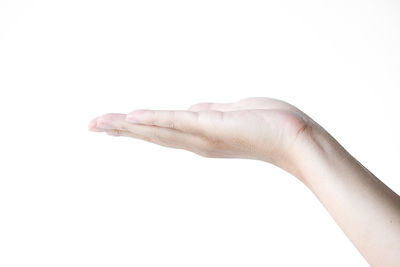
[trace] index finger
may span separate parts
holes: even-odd
[[[221,121],[223,121],[223,112],[217,111],[209,111],[199,112],[175,110],[153,110],[142,109],[133,111],[127,115],[126,120],[130,122],[151,125],[173,129],[193,134],[199,134],[208,135],[213,132]]]

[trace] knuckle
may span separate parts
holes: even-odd
[[[175,130],[176,129],[176,125],[174,121],[169,121],[167,124],[167,128],[174,129]]]
[[[175,121],[176,117],[176,112],[174,111],[169,111],[167,114],[166,124],[167,128],[176,129]]]
[[[149,110],[148,112],[149,116],[148,115],[146,123],[152,125],[156,125],[157,121],[156,116],[157,118],[157,112],[153,110]]]
[[[175,130],[176,128],[176,126],[174,122],[172,122],[168,124],[170,125],[167,127]]]

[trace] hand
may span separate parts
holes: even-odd
[[[109,113],[94,119],[89,125],[89,129],[93,131],[104,131],[110,135],[131,137],[141,139],[164,146],[188,150],[205,157],[238,158],[244,158],[261,160],[269,162],[289,171],[294,160],[295,149],[299,143],[305,141],[316,124],[305,114],[295,107],[282,101],[268,98],[258,97],[256,98],[247,98],[234,103],[219,104],[215,103],[201,103],[193,105],[186,111],[135,110],[127,115],[123,114]]]
[[[209,103],[202,103],[191,106],[188,111],[136,110],[128,114],[106,114],[97,118],[90,122],[89,129],[93,131],[104,131],[111,135],[134,137],[165,146],[188,150],[207,157],[244,158],[262,160],[272,163],[291,173],[301,181],[315,194],[342,229],[372,266],[400,266],[400,197],[377,178],[348,153],[332,136],[300,110],[289,104],[278,100],[266,98],[247,98],[234,103],[223,104]]]

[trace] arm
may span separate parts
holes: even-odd
[[[361,253],[372,266],[400,266],[400,197],[377,178],[348,153],[334,138],[324,131],[313,129],[308,134],[307,141],[302,144],[301,155],[297,154],[299,165],[297,176],[318,198],[341,228]]]
[[[234,103],[200,103],[192,106],[186,111],[136,110],[128,114],[109,113],[92,120],[89,125],[89,130],[109,133],[108,135],[133,137],[165,146],[187,150],[206,157],[245,158],[269,162],[289,172],[302,181],[318,198],[352,242],[371,265],[378,266],[400,266],[400,197],[386,186],[355,159],[331,136],[320,126],[304,113],[295,107],[282,101],[268,98],[247,98]]]

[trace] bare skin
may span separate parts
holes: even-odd
[[[205,157],[220,158],[241,158],[259,160],[271,163],[291,173],[306,185],[316,196],[371,266],[400,266],[400,197],[364,167],[343,148],[331,135],[304,113],[292,105],[276,99],[259,97],[244,99],[234,103],[201,103],[193,105],[187,110],[135,110],[128,114],[109,113],[91,120],[88,130],[106,133],[110,135],[132,137],[169,147],[188,150]]]

